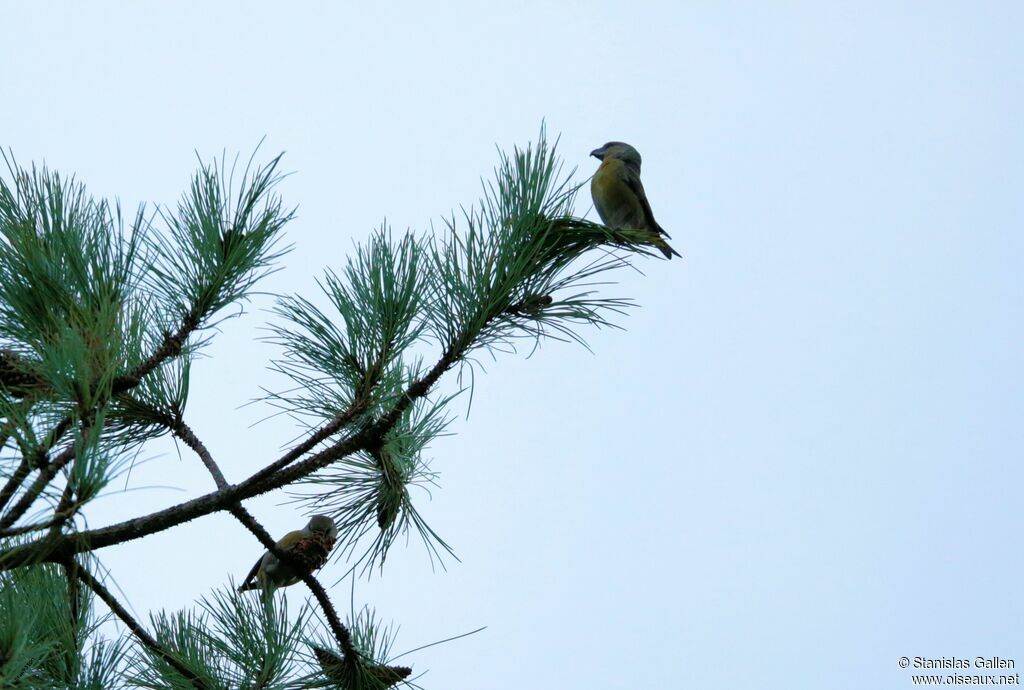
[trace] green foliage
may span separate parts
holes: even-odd
[[[219,309],[245,298],[282,252],[276,250],[282,227],[291,217],[274,194],[279,158],[262,168],[245,170],[238,190],[222,165],[202,166],[176,215],[156,213],[167,225],[162,231],[141,207],[127,227],[118,206],[89,197],[81,185],[45,168],[23,169],[5,155],[10,180],[0,176],[0,437],[0,476],[13,482],[23,464],[37,470],[53,460],[53,447],[63,442],[72,464],[29,491],[53,502],[71,482],[70,494],[78,507],[96,497],[114,476],[134,447],[167,432],[166,420],[180,418],[187,402],[189,361],[201,338],[189,337],[206,329]],[[27,494],[0,518],[0,528],[7,527],[32,507],[33,495]],[[18,451],[16,458],[4,457],[1,449],[10,440]]]
[[[450,218],[441,232],[420,237],[409,231],[397,239],[386,226],[374,233],[366,246],[359,246],[341,276],[329,271],[320,286],[333,310],[328,313],[300,296],[280,299],[275,311],[282,321],[273,326],[273,339],[284,352],[273,368],[291,378],[293,387],[269,397],[280,409],[309,416],[311,426],[357,408],[347,427],[356,431],[385,416],[425,372],[410,352],[434,350],[447,369],[473,363],[476,350],[514,350],[517,340],[550,337],[586,343],[576,330],[582,325],[611,326],[606,315],[623,313],[629,300],[598,297],[593,290],[596,276],[627,265],[627,255],[607,249],[609,244],[648,254],[645,245],[632,245],[625,235],[571,216],[578,187],[570,183],[542,132],[538,143],[503,156],[478,206],[463,211],[463,225]],[[434,559],[452,551],[427,524],[413,504],[410,486],[430,487],[437,479],[421,453],[447,428],[450,397],[435,401],[423,396],[400,416],[379,447],[350,454],[305,480],[313,488],[298,495],[313,511],[328,512],[337,520],[343,541],[338,558],[353,558],[352,567],[382,565],[391,546],[412,527]],[[583,256],[598,248],[597,259]]]
[[[430,244],[430,309],[425,315],[431,332],[447,351],[465,357],[478,348],[510,348],[518,337],[540,338],[551,330],[584,343],[573,328],[580,325],[607,326],[606,313],[621,313],[630,301],[595,297],[589,290],[566,295],[564,291],[588,287],[593,276],[627,265],[624,257],[603,250],[597,260],[579,261],[586,251],[600,247],[608,237],[606,228],[572,217],[578,186],[571,185],[542,131],[537,145],[514,150],[512,157],[502,154],[493,182],[486,185],[479,206],[463,212],[464,229],[452,217]]]
[[[444,433],[451,420],[445,411],[449,398],[434,404],[424,399],[402,414],[393,428],[385,435],[379,448],[353,453],[305,480],[305,490],[293,492],[299,502],[304,503],[311,512],[330,514],[335,519],[341,540],[335,558],[349,561],[352,569],[361,567],[365,573],[376,565],[382,567],[388,551],[398,538],[414,528],[433,558],[442,562],[445,554],[455,556],[448,544],[428,526],[415,507],[409,488],[416,486],[426,490],[436,482],[423,453],[429,443]]]
[[[261,688],[267,690],[290,687],[299,662],[298,651],[309,613],[304,607],[291,622],[284,596],[267,595],[256,597],[236,592],[232,587],[217,590],[202,600],[199,611],[182,611],[172,614],[161,612],[151,618],[157,641],[208,688]],[[133,660],[129,681],[140,688],[195,688],[194,684],[160,655],[144,648]]]
[[[296,389],[272,398],[290,412],[305,412],[319,419],[340,414],[357,402],[365,409],[385,403],[405,381],[401,377],[401,356],[421,335],[424,325],[418,322],[424,298],[421,243],[408,234],[396,242],[386,225],[373,234],[366,246],[358,246],[341,275],[328,271],[320,286],[334,311],[329,315],[303,297],[287,297],[279,300],[274,312],[285,321],[273,326],[273,340],[283,349],[283,357],[274,362],[274,368],[295,380]]]
[[[351,645],[328,614],[329,628],[306,608],[289,617],[282,594],[263,596],[216,589],[196,609],[150,616],[155,644],[95,581],[90,583],[135,635],[113,643],[98,637],[91,592],[58,566],[38,563],[49,558],[65,563],[68,545],[92,544],[75,536],[89,503],[104,491],[142,444],[170,431],[197,452],[216,477],[220,473],[208,452],[185,425],[192,359],[224,314],[237,315],[259,281],[278,266],[282,229],[294,217],[276,194],[280,156],[260,167],[250,160],[235,183],[236,163],[203,164],[175,209],[139,210],[127,224],[118,205],[89,198],[82,186],[44,168],[23,170],[7,157],[9,180],[0,177],[0,480],[0,686],[102,688],[384,688],[408,682],[409,669],[387,665],[394,632],[379,625],[369,609],[350,617]],[[545,338],[580,342],[584,327],[607,327],[631,302],[597,295],[609,272],[627,266],[632,255],[658,252],[648,232],[610,229],[572,216],[577,190],[542,131],[538,143],[503,155],[478,204],[448,218],[437,231],[396,233],[385,224],[356,248],[340,270],[325,270],[317,297],[278,297],[269,339],[281,351],[270,367],[289,380],[285,390],[267,393],[267,401],[307,426],[310,436],[245,482],[279,479],[241,497],[285,486],[305,508],[334,517],[340,535],[335,557],[363,574],[382,567],[393,544],[414,532],[441,564],[453,551],[426,522],[415,504],[437,484],[426,452],[448,430],[465,365],[472,379],[478,356],[516,350],[523,341],[536,348]],[[439,393],[438,380],[452,368],[460,373],[459,386]],[[30,560],[3,560],[27,545],[33,548]],[[237,510],[237,495],[207,510]],[[132,520],[123,538],[134,538]]]
[[[133,228],[125,229],[119,208],[87,197],[82,186],[46,169],[20,170],[8,159],[12,182],[0,178],[0,312],[0,344],[11,366],[26,383],[18,393],[31,396],[52,411],[67,413],[71,407],[90,408],[109,398],[111,384],[124,362],[140,359],[141,313],[132,300],[140,278],[140,213]]]
[[[113,477],[113,470],[117,460],[101,446],[102,433],[105,419],[105,410],[101,409],[92,425],[76,434],[75,445],[75,456],[67,477],[75,503],[84,504],[94,499]]]
[[[397,636],[397,630],[393,625],[381,623],[373,609],[365,607],[357,612],[351,611],[346,620],[346,626],[351,631],[353,645],[358,655],[354,657],[347,657],[340,651],[333,649],[333,644],[327,631],[322,626],[306,639],[313,656],[307,662],[313,670],[301,680],[303,688],[329,688],[335,690],[382,690],[399,684],[412,685],[406,679],[412,669],[389,665],[390,654]]]
[[[72,688],[88,690],[113,687],[126,649],[125,641],[110,641],[99,638],[96,631],[104,619],[94,616],[90,591],[78,589],[73,613],[67,578],[60,567],[48,564],[34,566],[0,574],[0,688]]]
[[[251,160],[243,173],[239,190],[235,190],[233,182],[235,164],[228,173],[223,158],[219,166],[202,164],[192,183],[190,191],[179,202],[176,215],[161,211],[160,216],[167,226],[168,233],[148,235],[153,258],[147,277],[147,284],[167,308],[166,314],[174,319],[191,318],[201,321],[226,306],[245,298],[255,283],[269,272],[273,264],[283,253],[277,246],[281,229],[293,216],[293,212],[284,208],[280,198],[272,191],[282,178],[276,171],[280,160],[279,155],[265,166],[253,170]]]
[[[130,392],[115,396],[109,408],[103,435],[110,445],[125,449],[140,445],[167,432],[166,419],[179,419],[184,413],[187,402],[191,362],[186,359],[172,361],[156,369]]]

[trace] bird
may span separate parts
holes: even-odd
[[[673,255],[680,256],[663,238],[672,238],[655,220],[640,179],[641,156],[635,148],[623,142],[611,141],[589,153],[602,162],[591,180],[591,192],[595,207],[604,224],[611,229],[633,229],[646,230],[652,233],[651,242],[670,260]]]
[[[326,515],[313,515],[303,529],[290,532],[275,543],[278,549],[287,554],[306,572],[312,572],[323,566],[337,539],[338,529],[333,519]],[[239,592],[256,589],[273,589],[289,586],[299,581],[302,577],[292,564],[283,562],[268,550],[254,565],[238,589]]]

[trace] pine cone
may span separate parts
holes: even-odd
[[[315,572],[326,564],[330,553],[336,543],[335,539],[319,534],[314,534],[297,542],[291,551],[291,555],[303,568],[307,572]]]

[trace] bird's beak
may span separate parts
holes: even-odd
[[[602,147],[591,151],[589,155],[594,157],[599,160],[603,160],[605,149],[606,148]]]

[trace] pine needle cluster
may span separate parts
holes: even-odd
[[[609,273],[658,250],[641,232],[615,231],[573,216],[577,189],[542,132],[536,143],[503,155],[479,202],[428,231],[399,233],[384,224],[319,280],[320,296],[278,296],[269,328],[276,353],[268,367],[290,383],[266,389],[265,402],[298,420],[302,434],[281,457],[268,457],[253,475],[230,484],[187,421],[191,363],[226,318],[238,314],[261,280],[282,265],[284,228],[294,216],[278,195],[280,156],[263,165],[202,164],[176,207],[142,208],[126,219],[118,205],[91,198],[80,183],[45,168],[22,168],[8,154],[0,194],[0,686],[15,688],[383,688],[412,683],[410,668],[388,663],[394,633],[365,612],[343,623],[313,573],[302,577],[315,602],[290,617],[283,592],[238,594],[232,586],[214,588],[193,610],[153,613],[145,624],[135,619],[107,586],[110,579],[101,562],[103,549],[225,510],[266,549],[277,547],[243,502],[266,492],[281,492],[309,512],[329,514],[339,527],[339,544],[327,569],[362,574],[383,569],[390,549],[404,537],[417,534],[433,560],[454,555],[416,507],[437,480],[426,453],[434,439],[450,432],[454,402],[471,384],[444,393],[438,383],[449,371],[472,377],[477,358],[535,347],[548,338],[585,344],[584,329],[610,327],[631,301],[600,294]],[[121,523],[90,529],[85,519],[91,502],[105,493],[144,445],[166,434],[184,443],[210,471],[217,490]],[[106,618],[116,618],[124,636],[104,640],[99,627]]]

